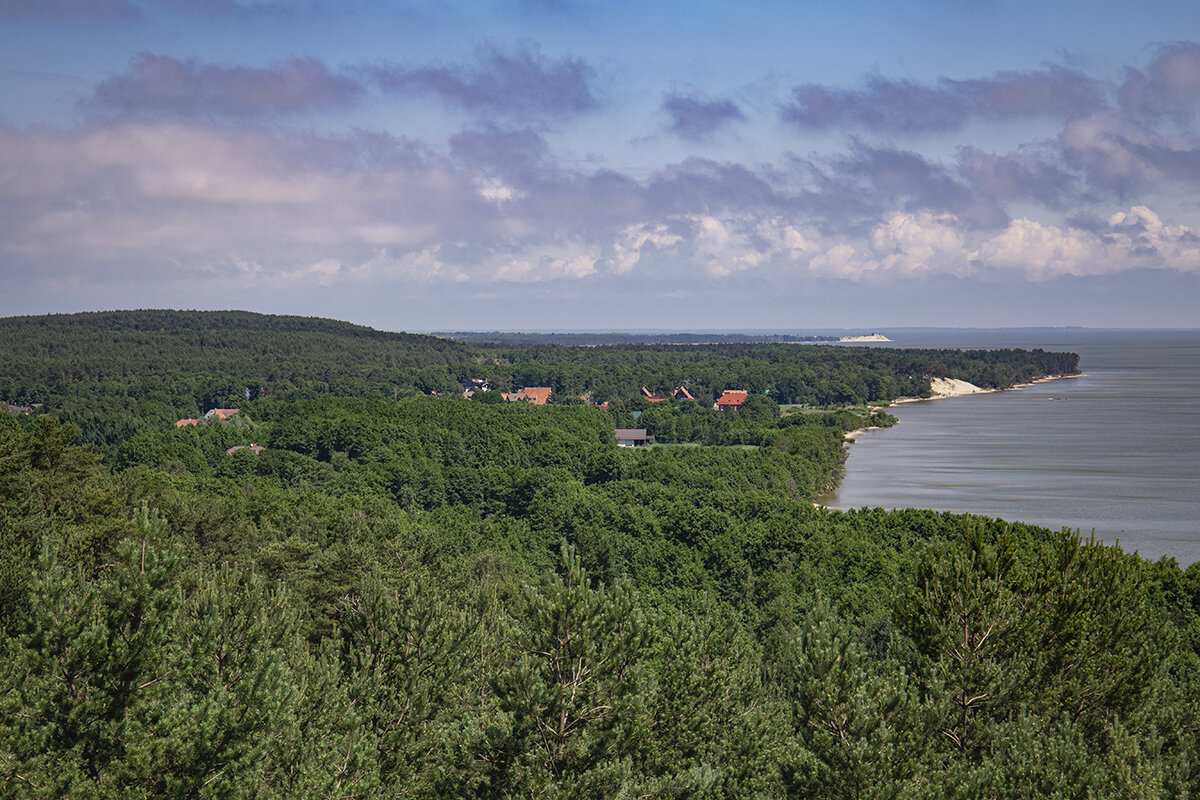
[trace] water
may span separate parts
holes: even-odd
[[[863,433],[852,446],[840,490],[821,501],[833,507],[917,507],[971,513],[1083,531],[1152,559],[1170,555],[1184,565],[1200,560],[1200,331],[1128,331],[1055,329],[949,330],[903,329],[883,332],[893,340],[892,347],[1039,348],[1079,352],[1084,377],[1047,382],[1019,390],[898,405],[891,412],[902,421],[894,428]]]

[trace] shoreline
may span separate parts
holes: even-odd
[[[991,394],[1028,388],[1039,384],[1058,380],[1071,379],[1086,377],[1086,373],[1081,372],[1072,374],[1047,376],[1025,383],[1015,384],[1010,387],[1002,389],[985,389],[957,379],[937,378],[932,379],[931,384],[940,381],[943,391],[933,393],[930,397],[918,397],[898,398],[892,401],[891,405],[929,401],[975,394]]]

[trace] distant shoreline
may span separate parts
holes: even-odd
[[[932,379],[931,383],[932,387],[939,387],[942,391],[936,391],[929,397],[915,397],[899,398],[891,402],[891,405],[931,401],[974,394],[989,394],[1017,390],[1052,381],[1085,377],[1087,373],[1079,372],[1071,374],[1048,376],[1036,379],[1031,382],[1016,384],[1006,388],[985,389],[957,379],[937,378]]]
[[[892,401],[889,405],[925,402],[974,394],[989,394],[1017,390],[1052,381],[1085,377],[1086,373],[1081,372],[1072,374],[1048,376],[1036,379],[1031,382],[1016,384],[1005,389],[984,389],[964,381],[953,379],[935,378],[932,382],[940,382],[943,391],[926,398],[900,398]],[[860,435],[885,428],[885,426],[869,426],[844,433],[844,443],[853,444]],[[835,508],[814,503],[821,508]],[[901,420],[895,424],[901,424]]]

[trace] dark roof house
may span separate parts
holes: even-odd
[[[646,429],[621,429],[619,428],[614,431],[618,446],[623,447],[630,447],[645,446],[653,442],[654,437],[647,435]]]

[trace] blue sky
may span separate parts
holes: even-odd
[[[1200,42],[1178,37],[1200,29],[1200,3],[873,2],[829,4],[496,0],[492,2],[259,2],[224,0],[0,0],[0,315],[143,307],[230,308],[336,317],[391,330],[598,328],[836,328],[1039,325],[1200,327]]]

